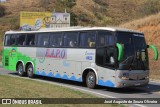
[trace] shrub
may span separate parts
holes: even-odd
[[[160,12],[160,0],[148,0],[141,6],[140,11],[143,16],[148,15],[155,14],[159,12]]]
[[[98,4],[107,8],[108,6],[108,4],[103,0],[93,0],[94,2]]]
[[[77,21],[77,15],[76,15],[72,12],[70,12],[70,18],[71,20],[70,25],[73,26],[77,26],[78,22]]]
[[[70,8],[71,8],[76,4],[76,0],[57,0],[57,3],[63,4],[63,6]]]
[[[49,4],[49,0],[40,0],[39,2],[40,6],[46,9],[47,9],[47,8]]]
[[[5,14],[5,7],[1,5],[0,6],[0,17],[4,16]]]
[[[79,20],[83,22],[88,22],[90,20],[86,17],[87,15],[83,13],[82,13],[78,16],[78,20]]]

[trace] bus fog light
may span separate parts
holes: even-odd
[[[120,79],[125,80],[129,80],[129,73],[123,73],[122,76],[119,76]]]
[[[125,80],[129,80],[129,77],[121,76],[119,76],[120,79]]]

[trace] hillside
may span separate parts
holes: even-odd
[[[0,34],[5,31],[9,29],[18,29],[19,27],[19,15],[20,11],[36,11],[41,12],[48,11],[52,12],[54,9],[58,12],[64,12],[64,11],[66,7],[67,11],[71,13],[71,17],[72,19],[71,24],[75,26],[77,25],[92,26],[97,26],[118,25],[124,22],[125,22],[141,17],[141,8],[147,0],[140,0],[142,1],[136,0],[120,0],[120,3],[119,0],[62,0],[64,1],[58,0],[9,0],[8,2],[0,4],[1,7],[1,5],[5,7],[5,15],[2,17],[0,17]]]
[[[78,20],[79,23],[78,24],[86,25],[90,24],[91,25],[101,26],[112,25],[117,25],[121,23],[126,22],[133,19],[138,18],[140,17],[140,13],[138,11],[145,2],[146,0],[111,0],[85,0],[85,3],[84,0],[77,0],[76,3],[76,4],[72,9],[75,14],[79,16],[84,15],[86,16],[86,19],[88,19],[88,23],[84,23],[86,22],[84,21]]]
[[[8,0],[8,2],[4,3],[0,3],[0,40],[1,40],[5,31],[12,29],[12,30],[19,29],[19,19],[20,11],[28,11],[41,12],[48,11],[52,12],[54,9],[58,12],[64,12],[65,8],[68,10],[66,11],[71,13],[71,25],[75,26],[79,25],[86,26],[105,26],[109,25],[113,26],[118,25],[125,22],[141,17],[143,12],[140,10],[144,10],[146,8],[142,8],[148,0],[140,0],[142,1],[136,0],[62,0],[64,1],[58,0]],[[1,7],[4,7],[5,11],[4,12],[2,8]],[[156,1],[158,0],[153,0]]]
[[[144,32],[146,40],[148,44],[154,44],[158,49],[160,54],[160,13],[159,13],[155,15],[152,15],[148,17],[133,21],[120,25],[120,27],[124,27],[126,28],[138,30],[142,32]],[[160,79],[159,75],[160,69],[160,60],[156,61],[153,61],[153,54],[152,50],[149,50],[150,63],[151,75],[152,78],[158,78]]]

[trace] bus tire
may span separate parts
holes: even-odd
[[[89,71],[86,77],[86,83],[87,87],[92,89],[96,87],[96,76],[94,72],[90,71]]]
[[[25,75],[24,68],[23,64],[21,63],[19,63],[17,67],[17,72],[19,76],[24,76]]]
[[[27,74],[29,78],[33,78],[34,76],[33,70],[34,72],[33,65],[31,64],[29,64],[27,68]]]

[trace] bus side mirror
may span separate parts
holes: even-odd
[[[121,44],[117,43],[116,42],[116,46],[118,49],[118,61],[121,61],[123,59],[124,51],[123,46]]]
[[[158,49],[153,45],[147,45],[147,48],[149,48],[153,50],[154,52],[154,59],[155,61],[158,60]]]

